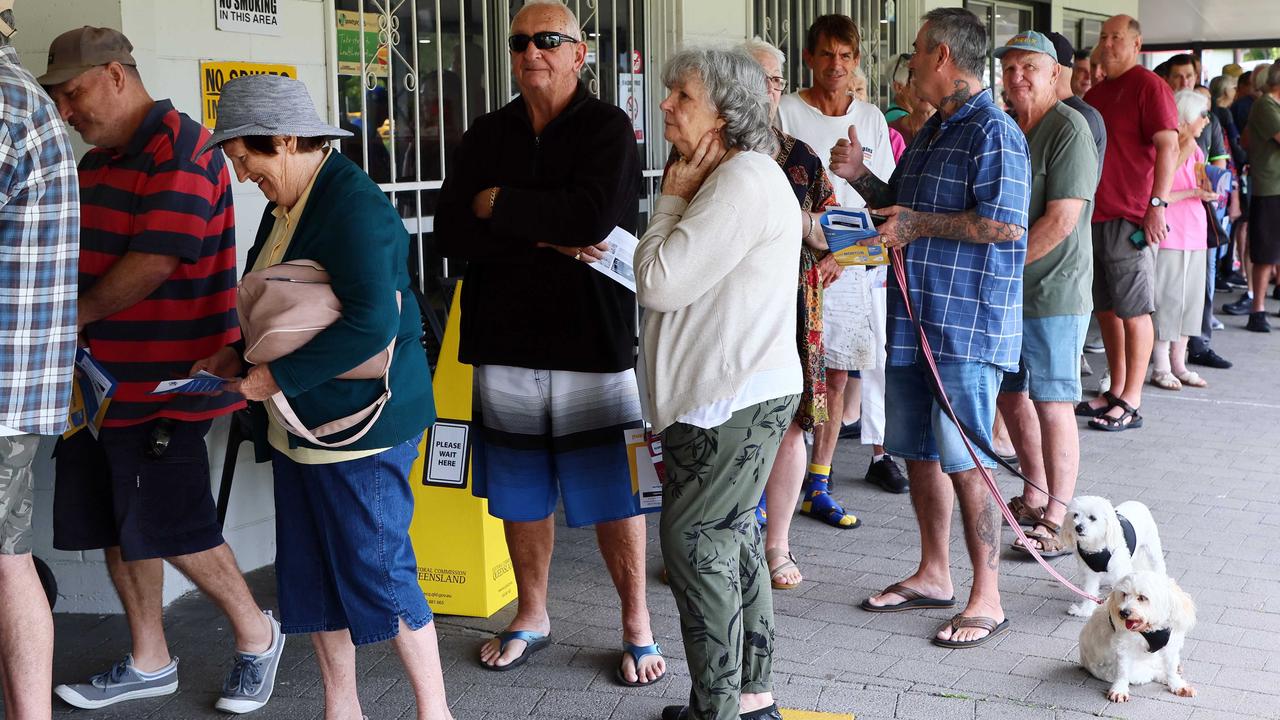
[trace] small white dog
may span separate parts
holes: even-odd
[[[1192,598],[1167,576],[1151,572],[1135,572],[1117,583],[1104,604],[1097,607],[1082,631],[1079,639],[1081,663],[1096,678],[1111,683],[1106,696],[1113,702],[1128,702],[1130,686],[1155,681],[1167,684],[1171,692],[1181,697],[1193,697],[1197,692],[1181,676],[1180,657],[1186,634],[1195,625],[1195,608]]]
[[[1156,524],[1147,506],[1137,501],[1127,501],[1114,508],[1107,499],[1095,496],[1078,496],[1070,502],[1063,525],[1063,540],[1066,545],[1075,547],[1082,583],[1082,590],[1097,597],[1103,582],[1112,585],[1134,571],[1152,571],[1164,576],[1166,570],[1162,547]],[[1068,613],[1080,617],[1091,617],[1096,606],[1088,599],[1068,608]]]

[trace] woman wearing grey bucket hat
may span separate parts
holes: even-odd
[[[275,484],[278,594],[284,633],[310,633],[320,661],[327,717],[360,717],[353,646],[393,639],[415,692],[420,720],[449,719],[432,614],[417,580],[417,565],[407,532],[414,505],[408,477],[424,430],[435,418],[429,370],[420,342],[422,327],[418,307],[410,298],[407,233],[394,207],[365,172],[328,146],[327,140],[351,134],[321,122],[303,83],[276,75],[239,76],[223,86],[215,130],[203,150],[222,147],[240,182],[254,181],[269,201],[247,260],[250,272],[303,259],[317,263],[328,273],[330,286],[341,306],[341,317],[296,350],[268,363],[256,365],[230,387],[250,400],[258,460],[272,460]],[[348,441],[337,451],[298,436],[262,404],[281,392],[302,425],[310,429],[353,414],[385,393],[384,380],[337,379],[393,344],[388,399],[362,436],[356,428],[325,436],[330,445]],[[244,341],[196,364],[192,368],[231,378],[242,374]]]

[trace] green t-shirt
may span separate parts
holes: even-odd
[[[1027,138],[1033,174],[1029,213],[1031,227],[1043,216],[1049,201],[1071,198],[1086,200],[1074,230],[1045,256],[1027,265],[1024,272],[1024,316],[1033,318],[1066,315],[1084,315],[1092,311],[1091,291],[1093,251],[1090,221],[1094,196],[1099,176],[1097,150],[1087,122],[1080,113],[1059,101],[1030,132]]]
[[[1280,146],[1275,138],[1280,131],[1280,102],[1267,93],[1255,101],[1248,117],[1247,128],[1249,139],[1247,149],[1250,165],[1251,193],[1256,196],[1264,197],[1280,195]]]

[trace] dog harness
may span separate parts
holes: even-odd
[[[1172,627],[1163,629],[1150,631],[1140,633],[1147,642],[1149,654],[1158,652],[1166,646],[1170,640]],[[1117,631],[1113,618],[1108,617],[1113,632]]]
[[[1077,551],[1081,558],[1092,571],[1099,573],[1106,573],[1112,553],[1107,547],[1097,551],[1087,552],[1081,549],[1077,542]],[[1131,557],[1136,550],[1137,543],[1136,532],[1131,522],[1119,513],[1115,514],[1121,526],[1126,544]]]

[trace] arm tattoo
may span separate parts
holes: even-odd
[[[947,109],[949,113],[954,112],[964,105],[973,95],[968,81],[962,79],[954,80],[954,85],[955,89],[953,93],[944,97],[938,107]]]
[[[865,201],[870,208],[881,208],[893,205],[896,201],[896,194],[891,186],[874,175],[869,169],[865,174],[853,181],[851,185]]]
[[[1020,225],[995,221],[980,216],[973,210],[957,213],[933,213],[902,210],[897,217],[900,235],[907,242],[923,236],[932,236],[979,244],[984,244],[1016,241],[1024,235],[1025,228]]]

